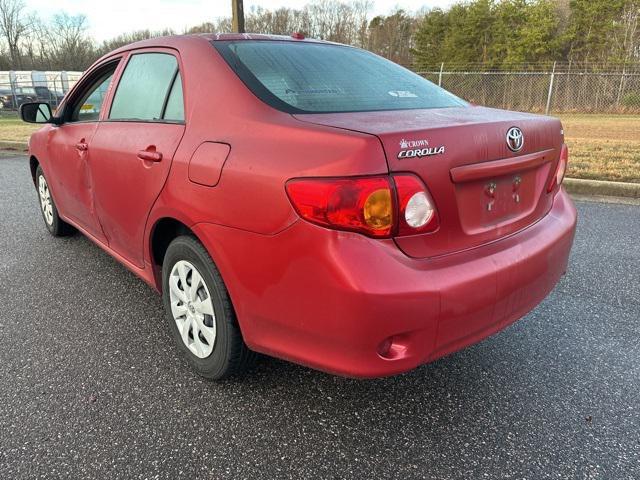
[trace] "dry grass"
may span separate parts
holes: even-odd
[[[24,150],[30,135],[40,126],[24,123],[13,114],[3,114],[0,118],[0,148],[14,150]]]
[[[560,116],[564,126],[566,140],[570,150],[570,158],[568,176],[576,178],[634,182],[640,183],[640,115],[599,115],[577,114]],[[23,123],[14,115],[0,117],[0,148],[7,149],[23,150],[30,135],[38,126]]]
[[[566,176],[577,178],[619,181],[640,183],[640,116],[622,115],[567,115],[561,117],[565,132],[565,138],[569,148],[569,168]]]

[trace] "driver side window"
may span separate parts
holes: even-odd
[[[84,92],[77,101],[73,103],[68,120],[70,122],[75,122],[98,121],[108,89],[114,74],[118,62],[116,62],[102,73]]]

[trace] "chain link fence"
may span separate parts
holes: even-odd
[[[42,101],[47,102],[54,108],[58,105],[68,90],[74,86],[83,72],[49,71],[45,72],[35,71],[0,71],[0,111],[15,111],[24,103],[36,101]]]
[[[528,65],[508,71],[482,71],[471,66],[462,66],[442,64],[438,70],[424,71],[417,73],[473,104],[520,111],[555,113],[640,113],[640,65],[609,66],[605,65],[594,65],[578,67],[569,65],[557,65],[545,67]],[[34,101],[45,101],[55,108],[69,89],[79,80],[81,72],[0,71],[0,111],[17,110],[22,103]]]
[[[422,76],[450,91],[460,97],[474,104],[506,109],[533,112],[558,113],[640,113],[640,65],[628,66],[612,71],[602,71],[603,66],[582,71],[571,70],[565,66],[561,68],[552,67],[545,71],[483,71],[461,70],[455,67],[449,68],[443,63],[438,71],[417,72]]]

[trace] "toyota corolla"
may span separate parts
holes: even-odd
[[[95,62],[53,113],[45,102],[24,104],[20,112],[25,121],[44,124],[29,140],[29,162],[46,227],[55,237],[80,231],[162,294],[170,333],[196,373],[216,380],[244,370],[256,351],[345,376],[374,377],[401,373],[477,342],[513,323],[546,297],[566,270],[576,224],[576,210],[561,185],[569,156],[559,119],[471,105],[406,69],[364,50],[294,36],[228,35],[170,37],[147,40],[118,49]]]

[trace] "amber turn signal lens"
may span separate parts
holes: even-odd
[[[364,218],[367,225],[372,228],[377,230],[388,229],[392,226],[393,218],[393,207],[390,190],[387,188],[386,188],[373,191],[367,198],[363,208]]]
[[[391,236],[395,221],[395,196],[392,201],[393,191],[390,184],[390,177],[385,175],[360,177],[293,179],[287,182],[286,191],[295,209],[300,216],[313,223],[331,228],[358,232],[376,238],[387,238]]]

